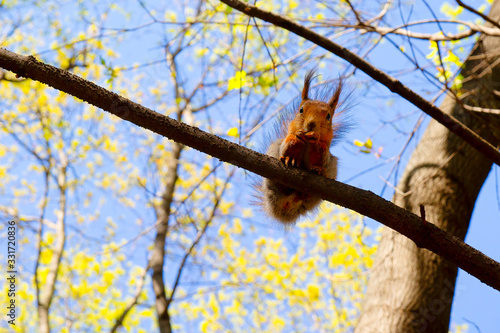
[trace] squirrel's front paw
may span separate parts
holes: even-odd
[[[300,167],[302,165],[303,157],[305,149],[305,142],[303,142],[301,138],[295,136],[293,137],[287,137],[282,143],[280,151],[281,151],[280,158],[281,161],[288,166]]]
[[[280,159],[285,165],[290,166],[298,167],[301,165],[301,161],[298,159],[288,156],[284,156],[280,157]]]
[[[291,155],[289,154],[285,154],[281,156],[280,155],[280,159],[285,165],[289,166],[300,167],[302,163],[302,161],[300,157]]]

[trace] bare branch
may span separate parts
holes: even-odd
[[[256,152],[199,129],[177,121],[153,111],[64,70],[39,62],[33,57],[21,56],[0,48],[0,66],[12,71],[19,75],[39,81],[72,95],[130,122],[219,159],[283,184],[303,192],[314,193],[324,199],[355,211],[380,222],[414,241],[417,246],[427,249],[441,256],[495,289],[500,290],[500,264],[462,241],[457,237],[446,232],[431,223],[422,224],[420,217],[370,192],[295,168],[287,167],[274,158]]]
[[[490,23],[494,26],[498,28],[500,28],[500,24],[489,17],[469,6],[465,4],[460,0],[456,0],[456,1],[460,6],[477,15],[484,19],[486,21]]]
[[[354,7],[350,1],[351,0],[346,0],[347,3],[351,9],[351,10],[354,14],[359,24],[362,26],[364,25],[363,21],[357,10]]]
[[[50,333],[49,317],[49,313],[54,294],[59,271],[60,262],[63,255],[66,238],[65,227],[67,196],[67,171],[68,163],[67,158],[63,152],[59,150],[60,160],[60,164],[57,168],[57,187],[59,191],[59,205],[58,210],[56,213],[57,218],[56,223],[55,242],[51,259],[49,265],[49,269],[45,283],[39,292],[38,301],[38,312],[40,324],[40,332],[45,333]]]
[[[483,25],[478,25],[468,21],[444,19],[429,19],[410,22],[400,26],[394,27],[382,27],[368,24],[373,20],[366,21],[361,24],[348,24],[337,21],[320,19],[302,18],[293,18],[297,21],[319,23],[321,27],[333,27],[360,30],[362,33],[367,32],[376,32],[384,35],[389,34],[394,34],[408,36],[412,38],[437,41],[448,41],[464,39],[478,33],[490,36],[500,36],[500,29],[488,27]],[[427,24],[441,24],[444,23],[448,23],[466,26],[470,29],[454,34],[450,33],[446,33],[442,30],[434,33],[420,33],[411,31],[406,28],[413,26]]]
[[[24,222],[40,222],[40,216],[19,215],[19,213],[17,209],[11,207],[0,205],[0,212],[2,212],[6,214],[16,220]],[[43,218],[42,223],[43,221],[44,225],[52,229],[56,229],[56,223],[45,218]]]
[[[395,34],[409,37],[417,39],[429,40],[430,41],[450,41],[463,39],[472,36],[480,31],[471,29],[455,34],[444,34],[440,32],[432,33],[434,34],[413,32],[405,29],[397,28],[380,27],[363,25],[358,27],[361,31],[370,32],[374,32],[378,33],[382,35],[391,34]],[[496,30],[490,35],[496,35],[500,36],[500,30]]]
[[[370,19],[365,22],[365,24],[370,24],[379,20],[384,17],[391,5],[393,0],[388,0],[384,5],[380,13]]]
[[[37,257],[35,263],[34,277],[35,281],[37,303],[40,304],[40,289],[39,272],[39,268],[42,250],[42,242],[44,222],[44,218],[48,202],[49,187],[50,175],[50,166],[45,168],[44,173],[44,193],[42,198],[41,207],[41,213],[39,219],[39,227],[37,231],[36,239],[36,243]]]
[[[123,322],[128,314],[137,303],[143,289],[146,276],[149,269],[149,263],[139,278],[137,282],[135,294],[129,301],[126,305],[123,311],[114,324],[110,331],[112,333],[116,332],[119,328],[123,326]]]
[[[462,107],[464,107],[466,110],[480,113],[484,113],[500,115],[500,109],[496,109],[486,108],[475,106],[471,106],[464,103],[461,103]]]

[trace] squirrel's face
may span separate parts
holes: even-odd
[[[301,103],[298,111],[295,117],[296,126],[296,130],[302,130],[304,133],[313,132],[317,134],[318,139],[329,144],[332,141],[333,131],[332,121],[335,110],[327,103],[315,100],[306,100]]]
[[[333,136],[333,131],[332,118],[337,107],[342,89],[342,80],[339,80],[336,88],[333,92],[332,97],[326,102],[309,99],[309,88],[314,75],[314,71],[309,71],[304,80],[304,86],[302,92],[302,100],[298,112],[290,125],[289,131],[295,133],[298,131],[303,132],[309,140],[318,140],[330,146]]]

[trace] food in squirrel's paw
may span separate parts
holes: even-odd
[[[330,146],[339,129],[339,124],[333,124],[333,117],[338,106],[343,83],[339,80],[338,84],[328,97],[326,102],[315,99],[310,99],[310,85],[315,71],[309,71],[305,78],[301,101],[296,110],[291,121],[282,120],[277,126],[282,127],[277,130],[284,134],[272,143],[265,153],[280,160],[286,165],[301,168],[332,179],[336,179],[338,159],[330,153]],[[301,192],[271,180],[265,179],[259,188],[262,204],[266,213],[283,224],[292,224],[301,216],[313,210],[321,203],[322,199],[314,194]]]

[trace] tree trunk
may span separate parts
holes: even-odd
[[[355,333],[382,332],[418,332],[447,333],[457,273],[456,266],[427,250],[418,248],[412,241],[390,229],[385,228],[371,273],[361,315]],[[424,206],[426,220],[462,239],[465,237],[478,193],[491,168],[491,161],[432,119],[421,141],[412,155],[400,182],[393,200],[396,204],[420,215],[420,205]],[[463,102],[474,107],[500,109],[500,101],[493,92],[500,89],[500,72],[496,62],[499,58],[500,38],[481,36],[461,70],[464,77]],[[450,113],[495,146],[500,143],[500,116],[481,112],[465,111],[453,96],[447,96],[441,108],[445,113]],[[489,16],[497,22],[500,17],[500,0],[493,3]]]
[[[166,239],[168,232],[170,213],[175,190],[175,186],[178,176],[179,162],[183,146],[175,141],[173,144],[172,158],[169,162],[167,177],[165,181],[165,190],[161,204],[157,209],[157,222],[160,222],[157,227],[157,234],[155,240],[150,263],[152,270],[152,283],[156,301],[155,302],[157,312],[159,329],[160,333],[171,333],[172,329],[170,317],[168,310],[170,301],[166,295],[163,271],[165,256]]]

